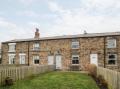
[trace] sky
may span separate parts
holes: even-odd
[[[41,37],[55,36],[60,35],[68,35],[83,34],[84,30],[86,30],[88,34],[89,33],[114,32],[119,31],[120,31],[120,0],[1,0],[0,3],[0,42],[16,39],[33,38],[34,36],[35,28],[39,28]]]

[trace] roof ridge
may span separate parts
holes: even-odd
[[[16,39],[4,42],[3,43],[9,42],[13,42],[26,41],[30,41],[41,40],[45,40],[56,39],[60,39],[71,38],[84,37],[91,37],[104,36],[118,35],[120,35],[120,32],[105,32],[103,33],[93,33],[81,34],[71,35],[67,35],[53,36],[49,37],[48,35],[48,37],[34,38],[20,39]]]

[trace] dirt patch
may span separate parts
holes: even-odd
[[[100,76],[96,77],[98,78],[94,77],[91,78],[93,78],[100,89],[108,89],[108,85],[106,81]]]

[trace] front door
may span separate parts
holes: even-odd
[[[21,54],[19,55],[20,59],[20,64],[25,64],[25,54]]]
[[[98,55],[96,54],[91,54],[90,57],[90,64],[96,64],[94,65],[98,66]]]
[[[53,65],[54,63],[54,56],[48,56],[48,65]]]
[[[56,55],[56,69],[62,69],[62,64],[61,55]]]

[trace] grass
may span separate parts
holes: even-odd
[[[46,73],[38,75],[34,77],[31,77],[28,79],[17,81],[13,86],[7,87],[0,87],[0,89],[99,89],[94,80],[89,76],[84,74],[73,72],[49,72],[51,73]]]

